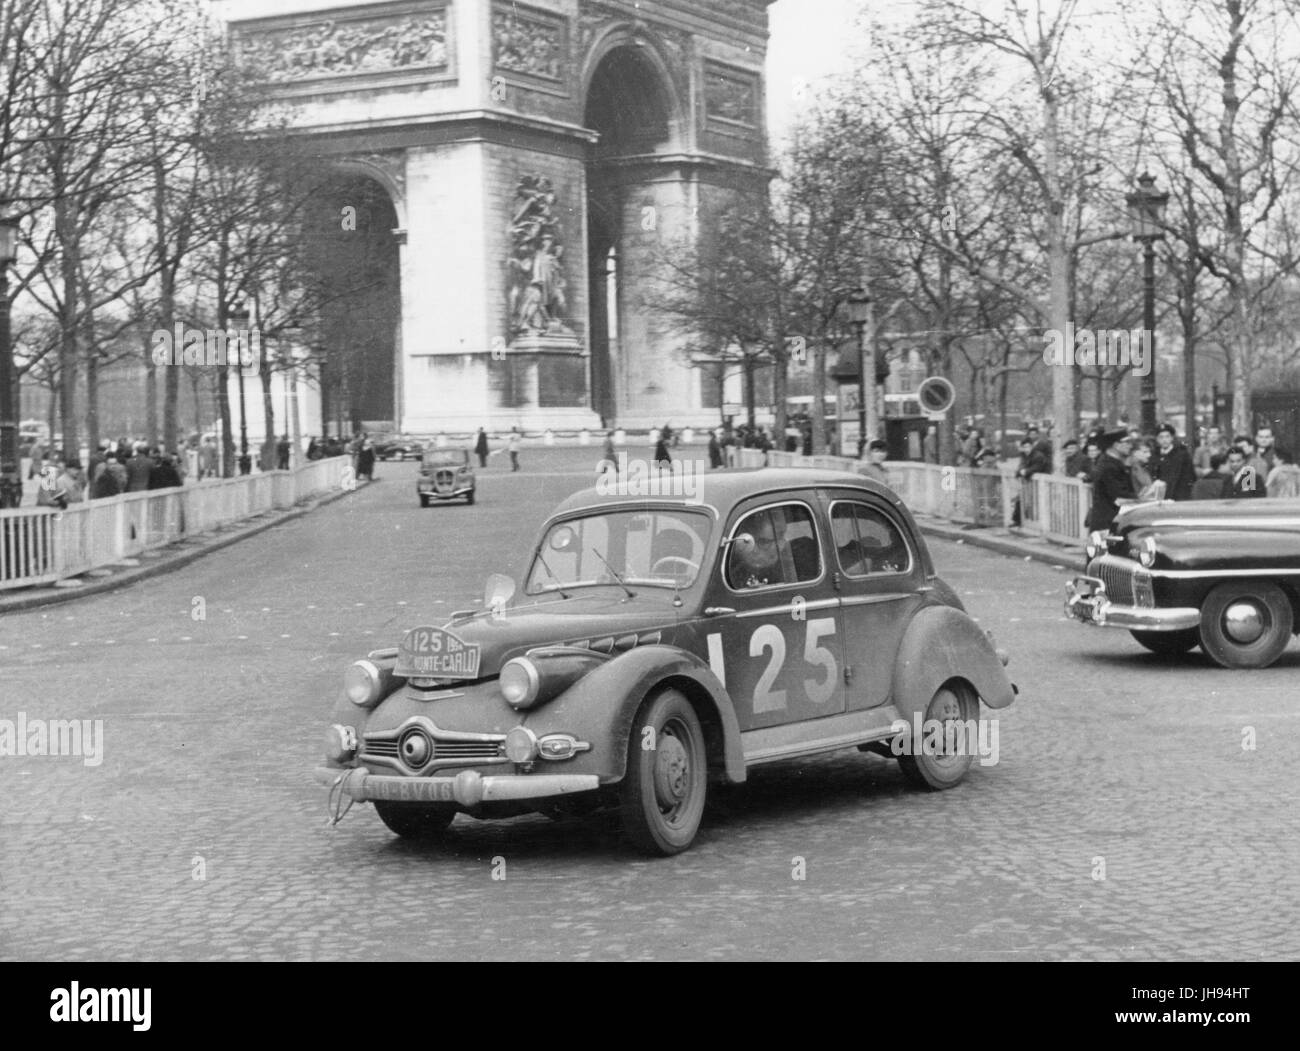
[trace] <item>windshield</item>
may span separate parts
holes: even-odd
[[[690,586],[700,573],[711,522],[707,514],[674,509],[607,512],[557,523],[547,531],[526,582],[527,595],[587,586],[608,585],[646,586],[681,588]]]

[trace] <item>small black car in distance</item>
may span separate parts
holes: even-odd
[[[1181,655],[1199,645],[1207,656],[1225,668],[1264,668],[1276,661],[1287,647],[1300,622],[1300,500],[1267,499],[1146,503],[1122,507],[1109,533],[1095,533],[1089,543],[1087,573],[1067,584],[1066,614],[1091,625],[1126,629],[1147,649],[1166,655]]]
[[[593,488],[564,500],[543,528],[520,586],[500,575],[489,580],[483,607],[406,631],[394,648],[374,651],[348,669],[319,772],[337,816],[349,800],[372,802],[384,824],[401,836],[440,836],[459,812],[486,819],[533,811],[555,816],[608,808],[619,814],[627,837],[640,851],[667,855],[686,849],[696,837],[710,782],[741,783],[757,765],[854,748],[897,758],[906,778],[924,789],[950,789],[966,776],[973,754],[947,734],[978,723],[981,702],[995,709],[1010,705],[1016,692],[1005,671],[1006,660],[936,572],[923,537],[898,495],[872,479],[831,471],[768,469],[709,473],[698,494],[620,496]],[[942,739],[902,748],[903,735],[920,723],[944,731]]]
[[[417,494],[422,507],[428,507],[431,502],[463,498],[468,506],[475,503],[476,476],[470,464],[469,451],[430,450],[425,454],[416,482]]]

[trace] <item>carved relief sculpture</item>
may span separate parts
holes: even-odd
[[[565,65],[563,28],[561,24],[547,20],[523,16],[514,9],[493,9],[492,17],[494,68],[499,71],[520,73],[555,81],[562,81]]]
[[[243,61],[259,71],[270,81],[288,81],[303,78],[416,67],[444,70],[448,67],[446,12],[438,11],[425,15],[338,21],[330,20],[287,28],[266,30],[241,37],[239,50]]]
[[[567,308],[566,282],[563,273],[563,247],[561,225],[556,214],[556,195],[548,178],[533,174],[522,176],[516,191],[514,209],[509,230],[512,248],[507,264],[510,277],[508,284],[508,308],[512,338],[522,335],[571,334],[561,319]]]
[[[754,127],[756,121],[756,88],[753,80],[742,75],[722,71],[714,67],[706,69],[705,84],[706,116]]]

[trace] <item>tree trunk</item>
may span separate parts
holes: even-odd
[[[811,409],[811,452],[815,455],[824,452],[825,418],[826,363],[826,339],[822,337],[814,340],[813,353],[813,369],[814,373],[813,398]],[[839,423],[842,432],[844,421],[840,418]],[[802,440],[798,449],[802,452]],[[839,453],[838,447],[834,452]]]
[[[259,376],[261,381],[264,422],[264,440],[261,455],[261,466],[263,471],[274,470],[276,463],[276,438],[272,384],[272,374],[264,340],[259,340],[260,351],[259,368]]]
[[[1064,202],[1059,169],[1059,143],[1058,104],[1055,92],[1049,86],[1041,91],[1044,102],[1043,146],[1044,150],[1043,174],[1046,192],[1045,226],[1049,276],[1049,325],[1064,337],[1068,330],[1069,312],[1069,255],[1066,244],[1064,224]],[[1059,454],[1062,444],[1077,429],[1074,417],[1074,373],[1073,347],[1066,346],[1067,361],[1063,364],[1051,366],[1053,450]]]

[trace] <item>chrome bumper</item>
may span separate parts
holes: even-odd
[[[417,491],[420,495],[440,499],[451,499],[463,496],[474,491],[474,486],[466,486],[449,491],[432,488],[419,487]]]
[[[1193,608],[1154,609],[1115,605],[1107,596],[1104,582],[1097,577],[1081,576],[1075,578],[1066,585],[1065,614],[1069,617],[1095,626],[1147,631],[1177,631],[1197,627],[1200,621],[1199,609]]]
[[[337,785],[355,801],[384,800],[426,803],[455,803],[465,807],[474,807],[481,803],[551,797],[592,790],[599,788],[599,777],[594,774],[482,775],[472,770],[465,770],[453,777],[409,777],[372,774],[366,767],[346,768],[316,767],[316,779],[331,787]]]

